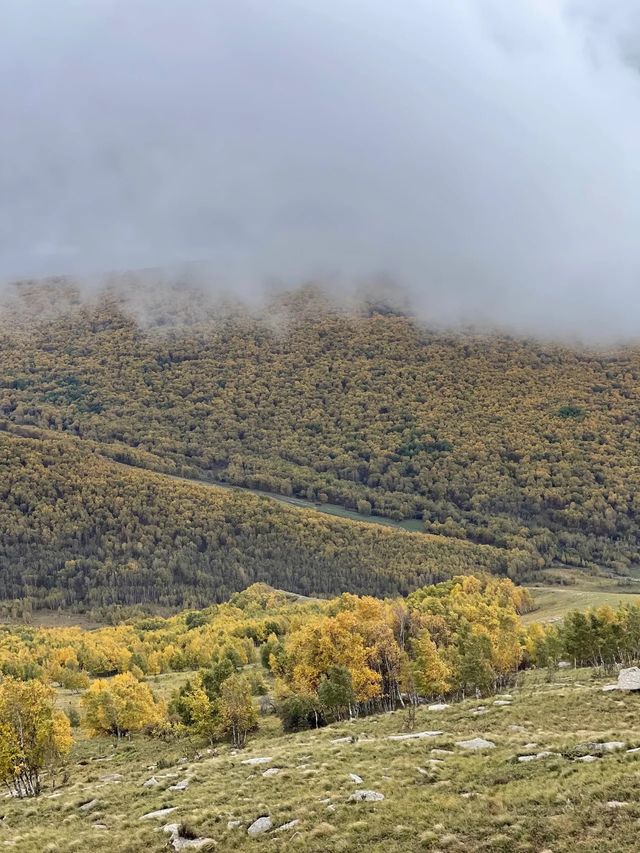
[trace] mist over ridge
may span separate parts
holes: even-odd
[[[151,267],[190,270],[200,286],[227,289],[251,299],[267,285],[322,281],[341,294],[378,279],[395,282],[422,319],[447,325],[460,322],[508,327],[518,332],[589,339],[635,338],[640,327],[639,277],[640,173],[636,163],[640,140],[640,12],[634,3],[597,0],[461,0],[416,2],[282,0],[268,6],[253,0],[187,0],[179,4],[165,0],[103,0],[90,6],[67,0],[53,6],[41,0],[7,0],[0,37],[0,88],[4,109],[0,172],[0,276],[3,280],[68,273],[92,281],[106,270]]]

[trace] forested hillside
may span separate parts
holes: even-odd
[[[47,441],[24,439],[0,432],[0,501],[2,505],[0,547],[0,599],[29,598],[36,607],[95,606],[148,602],[166,605],[204,605],[223,600],[254,581],[264,581],[299,593],[336,594],[346,591],[386,594],[404,593],[421,585],[479,569],[515,575],[527,561],[527,554],[330,517],[316,512],[289,508],[271,500],[228,489],[186,483],[154,472],[124,466],[100,457],[89,445],[69,438]]]
[[[0,416],[12,422],[50,428],[119,448],[119,458],[127,458],[127,447],[146,454],[146,465],[350,507],[394,518],[423,518],[426,531],[506,548],[524,548],[543,563],[598,564],[622,571],[638,561],[640,480],[637,450],[640,440],[640,351],[631,348],[595,352],[506,337],[431,331],[407,315],[369,304],[349,310],[334,307],[313,287],[275,298],[261,312],[210,304],[202,297],[176,295],[133,307],[115,291],[80,300],[71,286],[19,287],[12,308],[2,311],[0,342]]]

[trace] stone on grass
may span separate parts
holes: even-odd
[[[343,743],[352,742],[353,740],[353,736],[344,736],[346,737],[341,737],[333,739],[329,742],[332,744],[339,744]]]
[[[578,761],[585,763],[591,763],[598,760],[595,755],[586,755],[584,756],[578,757],[573,760]]]
[[[294,819],[276,828],[274,832],[280,832],[287,831],[292,829],[300,823],[300,819]]]
[[[432,755],[446,756],[455,754],[454,751],[445,749],[438,748],[434,748],[430,750]]]
[[[428,710],[431,711],[441,711],[445,710],[450,707],[448,704],[444,703],[436,703],[428,706]]]
[[[352,773],[350,775],[349,773],[350,782],[351,780],[354,784],[359,785],[363,784],[363,780],[359,775]]]
[[[273,777],[279,774],[280,770],[279,768],[270,768],[265,771],[262,774],[263,777],[268,778]]]
[[[602,692],[606,692],[617,691],[619,688],[617,683],[612,683],[614,684],[608,684],[603,686],[601,689]]]
[[[108,829],[108,825],[101,823],[96,823],[91,826],[95,829]]]
[[[86,802],[78,807],[80,811],[86,812],[91,810],[98,805],[98,799],[93,799],[87,802]]]
[[[186,838],[180,835],[180,825],[176,823],[168,824],[163,827],[164,832],[171,835],[170,842],[176,852],[188,849],[196,850],[208,845],[213,845],[217,843],[213,839],[208,837]]]
[[[240,827],[242,822],[240,821],[242,820],[235,819],[231,819],[227,821],[227,829],[236,829]]]
[[[610,800],[606,804],[609,809],[616,809],[624,807],[629,804],[624,801]]]
[[[513,703],[509,700],[495,700],[493,704],[496,706],[509,706]]]
[[[143,785],[145,787],[154,787],[159,785],[160,784],[158,780],[154,776],[144,782]]]
[[[468,750],[478,750],[495,748],[495,743],[480,737],[477,737],[472,739],[456,742],[456,746]]]
[[[634,747],[636,748],[631,748],[626,750],[627,755],[628,754],[631,754],[640,753],[640,747]]]
[[[177,807],[168,807],[150,812],[142,815],[140,819],[150,819],[161,818],[166,816],[172,813],[177,810]]]
[[[247,830],[247,835],[254,837],[270,831],[272,829],[273,825],[271,818],[267,816],[262,816],[252,823]]]
[[[538,760],[544,759],[550,757],[557,757],[561,754],[545,750],[535,754],[520,756],[518,757],[518,761],[522,763]]]
[[[558,662],[558,668],[561,669],[567,669],[572,668],[572,663],[569,661],[562,660]]]
[[[100,777],[100,782],[111,783],[121,782],[124,778],[123,774],[115,773],[111,773]]]
[[[355,802],[376,802],[384,800],[384,795],[379,792],[371,790],[358,790],[351,794],[348,800]]]
[[[595,743],[589,743],[587,746],[590,751],[597,753],[612,752],[624,749],[626,745],[624,742],[618,741],[609,741],[611,742]]]
[[[170,786],[168,790],[173,791],[184,791],[188,788],[189,784],[189,779],[185,779],[180,782],[176,784]]]
[[[415,732],[407,734],[397,735],[392,735],[387,737],[388,740],[397,741],[401,741],[413,739],[419,739],[436,737],[444,733],[441,731],[423,731],[419,732]]]
[[[640,667],[631,667],[629,668],[623,669],[619,672],[617,686],[619,690],[640,690]]]
[[[258,765],[271,762],[273,758],[269,757],[255,757],[250,759],[246,759],[241,762],[243,765],[247,765],[251,766]]]

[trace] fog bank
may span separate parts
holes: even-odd
[[[409,0],[397,4],[379,0],[106,0],[4,0],[0,33],[0,278],[195,264],[210,282],[249,292],[273,281],[327,280],[340,291],[385,275],[408,290],[422,317],[439,322],[489,322],[538,333],[636,337],[640,332],[640,76],[640,6],[630,0]]]

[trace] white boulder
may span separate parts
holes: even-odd
[[[253,822],[249,827],[247,831],[247,835],[254,837],[267,832],[272,829],[273,825],[271,818],[267,816],[262,816]]]
[[[619,672],[617,686],[619,690],[640,690],[640,667],[631,667],[629,668],[623,669]]]
[[[472,739],[456,742],[456,746],[468,750],[478,750],[495,748],[495,743],[480,737],[477,737]]]

